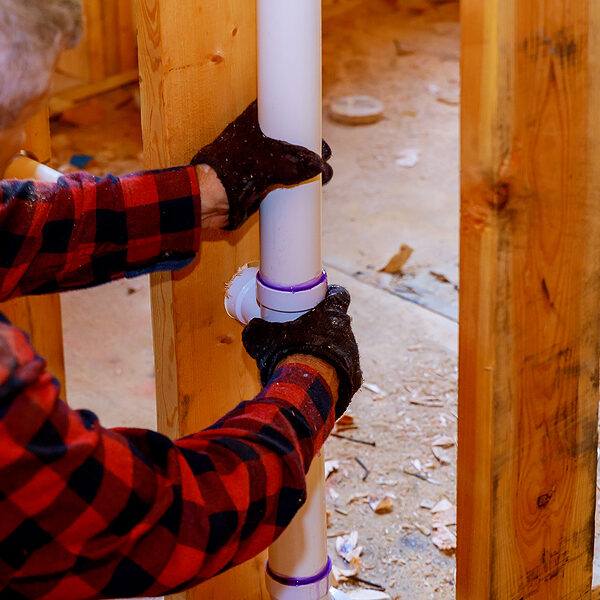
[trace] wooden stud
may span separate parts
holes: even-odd
[[[134,9],[132,0],[119,0],[118,5],[118,26],[120,61],[120,71],[123,72],[137,68],[137,57],[136,30],[134,16]]]
[[[1,304],[0,309],[14,325],[24,330],[30,334],[33,345],[37,352],[48,361],[48,370],[60,381],[62,388],[62,399],[66,397],[66,384],[62,337],[62,322],[60,300],[57,294],[38,296],[30,296],[9,301]],[[36,115],[26,124],[27,143],[24,147],[34,153],[40,162],[49,162],[51,155],[50,134],[47,108]]]
[[[120,50],[119,45],[120,41],[119,20],[119,11],[118,4],[127,4],[120,0],[104,0],[101,7],[104,56],[104,75],[109,76],[120,72]]]
[[[55,94],[49,99],[49,109],[51,118],[58,115],[66,109],[71,107],[77,102],[107,92],[134,82],[138,80],[138,71],[135,69],[107,77],[101,80],[71,87]]]
[[[102,4],[102,0],[83,0],[84,11],[86,27],[86,34],[89,68],[89,80],[92,82],[103,79],[106,75],[104,34]]]
[[[198,149],[210,141],[256,97],[256,23],[255,2],[229,0],[137,0],[137,19],[145,162],[147,167],[155,168],[188,163]],[[200,259],[194,267],[181,272],[159,274],[152,277],[152,291],[159,429],[173,437],[185,435],[208,426],[242,400],[252,398],[258,390],[257,370],[241,346],[241,327],[226,315],[223,306],[225,285],[240,265],[258,257],[257,223],[255,218],[241,230],[231,234],[216,232],[204,236]],[[240,600],[256,600],[267,597],[264,587],[264,557],[259,557],[213,579],[182,597],[206,600],[233,598]]]
[[[600,272],[600,129],[598,121],[600,57],[600,8],[596,3],[571,0],[506,0],[502,2],[462,1],[462,179],[458,511],[457,600],[573,600],[590,598],[593,556],[597,442]]]

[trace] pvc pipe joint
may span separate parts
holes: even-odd
[[[257,302],[257,284],[258,262],[251,262],[240,268],[236,274],[227,286],[225,297],[225,308],[228,315],[246,326],[253,318],[260,317],[260,308]]]
[[[228,285],[225,297],[225,308],[229,316],[244,324],[256,317],[262,317],[273,322],[286,322],[294,319],[310,310],[324,298],[327,290],[327,277],[324,270],[320,276],[309,282],[297,286],[279,287],[273,286],[264,281],[258,268],[258,263],[253,262],[246,265],[239,270]]]
[[[331,560],[328,558],[325,568],[319,573],[313,577],[307,578],[292,578],[280,576],[274,573],[271,569],[268,561],[266,567],[266,584],[268,592],[274,600],[322,600],[330,598],[329,594],[330,590],[330,574],[332,567]]]
[[[260,272],[256,275],[257,287],[257,300],[260,307],[261,316],[269,321],[282,322],[293,320],[313,308],[324,299],[327,289],[327,277],[324,270],[320,275],[312,280],[296,286],[277,286],[267,283]]]

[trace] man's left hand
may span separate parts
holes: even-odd
[[[215,171],[226,192],[229,205],[228,224],[224,229],[238,229],[259,207],[260,203],[273,187],[296,185],[322,174],[324,184],[329,182],[334,172],[327,162],[331,156],[331,150],[323,140],[323,157],[305,148],[264,136],[258,122],[258,108],[256,100],[210,144],[201,149],[191,161],[193,165],[208,165]]]

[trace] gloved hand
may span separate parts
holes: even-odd
[[[336,406],[336,418],[340,417],[346,410],[353,396],[361,385],[362,381],[358,349],[347,312],[351,297],[345,288],[338,286],[329,286],[325,300],[312,310],[294,321],[285,323],[274,323],[259,319],[252,319],[243,332],[243,343],[249,355],[257,361],[263,386],[267,384],[279,362],[287,356],[297,353],[311,354],[325,360],[336,368],[339,381],[339,396]]]
[[[333,174],[332,168],[327,162],[331,156],[331,150],[323,140],[323,157],[303,147],[266,137],[260,129],[258,121],[258,108],[256,100],[210,144],[201,149],[191,161],[191,165],[206,164],[215,170],[226,191],[229,204],[229,223],[224,229],[232,230],[237,228],[246,221],[249,216],[255,212],[272,187],[296,185],[323,173],[323,185],[329,182]]]

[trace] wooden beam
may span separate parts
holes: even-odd
[[[188,163],[197,150],[212,139],[256,97],[256,45],[255,2],[228,0],[137,0],[138,39],[145,162],[147,167],[154,168]],[[200,259],[193,268],[182,272],[161,274],[152,277],[152,291],[159,429],[174,438],[208,426],[243,399],[250,399],[258,390],[256,369],[241,347],[241,327],[227,316],[223,307],[225,285],[240,265],[258,257],[257,223],[255,219],[240,231],[232,234],[216,233],[205,236]],[[232,598],[239,600],[256,600],[267,597],[264,588],[264,557],[259,557],[206,583],[184,597],[206,600]]]
[[[102,19],[103,35],[102,39],[104,51],[104,73],[106,77],[120,72],[120,48],[119,9],[118,4],[126,5],[129,3],[122,0],[103,0],[101,9],[102,13]]]
[[[48,361],[48,370],[60,381],[62,388],[62,399],[66,398],[66,383],[62,336],[62,322],[60,300],[57,294],[39,296],[31,296],[10,301],[1,304],[0,309],[14,325],[28,332],[36,351]],[[25,148],[34,153],[40,162],[49,162],[51,155],[50,134],[48,116],[47,109],[35,115],[25,126],[27,138]]]
[[[133,0],[122,0],[118,2],[118,27],[119,41],[120,71],[129,71],[137,68],[136,26],[135,25]]]
[[[62,91],[56,93],[50,98],[49,103],[50,116],[53,117],[59,114],[79,101],[101,94],[137,81],[139,76],[137,68],[129,71],[118,73],[100,80],[68,88]]]
[[[597,439],[600,273],[600,128],[598,123],[600,48],[600,9],[596,3],[573,0],[506,0],[502,2],[462,1],[462,179],[458,511],[457,600],[582,599],[590,598],[593,553]]]
[[[106,75],[104,33],[102,14],[102,0],[83,0],[84,13],[86,28],[86,36],[89,70],[89,78],[92,82],[104,79]]]

